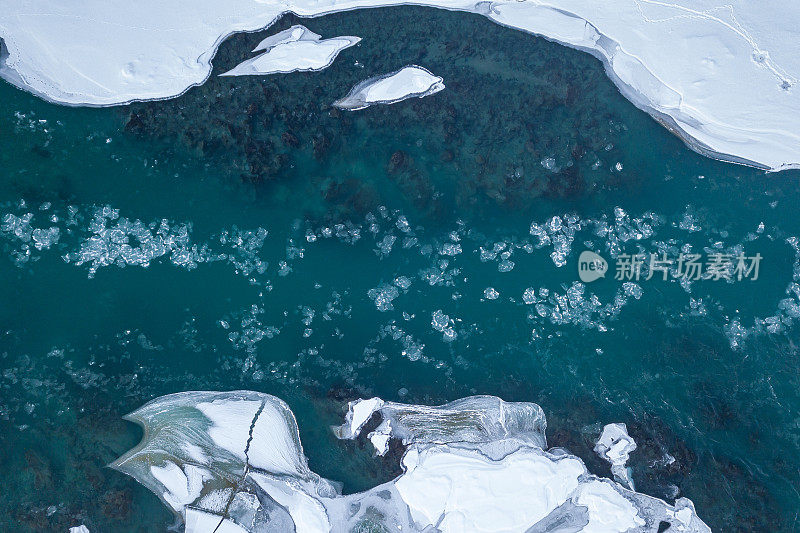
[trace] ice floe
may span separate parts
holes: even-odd
[[[242,62],[232,69],[220,75],[227,76],[260,75],[279,73],[289,73],[299,71],[315,71],[322,70],[331,65],[341,51],[358,43],[362,39],[352,36],[344,36],[321,40],[321,36],[300,25],[295,25],[288,29],[266,38],[255,47],[253,52],[264,51],[259,56]]]
[[[624,485],[633,490],[634,488],[633,482],[626,466],[630,453],[636,450],[637,446],[634,440],[628,435],[626,425],[621,423],[613,423],[605,426],[593,450],[602,458],[610,463],[612,472],[617,482]]]
[[[546,450],[544,413],[534,403],[508,403],[492,396],[474,396],[436,407],[385,402],[379,398],[351,402],[344,426],[336,429],[338,437],[355,439],[371,416],[378,414],[382,422],[370,437],[377,450],[385,452],[390,439],[400,439],[407,448],[401,460],[403,475],[359,494],[341,495],[338,485],[316,475],[308,468],[292,411],[278,398],[255,391],[187,392],[157,398],[126,417],[144,426],[143,441],[111,465],[154,491],[183,520],[186,532],[258,532],[431,531],[452,532],[653,531],[667,523],[671,531],[706,532],[711,530],[698,518],[690,501],[681,497],[674,505],[627,489],[615,482],[591,475],[581,460],[560,449]]]
[[[582,0],[514,1],[424,0],[273,1],[229,0],[223,5],[209,0],[194,2],[189,10],[178,4],[145,0],[138,2],[58,2],[40,0],[12,3],[0,11],[0,37],[4,44],[0,57],[0,77],[52,101],[76,105],[116,105],[132,101],[174,97],[207,79],[217,47],[229,34],[266,28],[287,11],[306,17],[359,8],[411,4],[480,13],[501,24],[540,35],[593,54],[604,62],[607,72],[626,97],[684,138],[690,146],[708,155],[778,170],[800,167],[800,92],[796,89],[800,78],[800,4],[794,2],[768,3],[739,0],[699,0],[692,2],[641,0],[633,2]]]
[[[420,98],[434,94],[445,88],[442,78],[434,75],[425,68],[414,65],[410,65],[389,74],[373,77],[359,83],[343,98],[334,102],[333,106],[353,111],[362,109],[377,104],[391,104],[415,97]]]

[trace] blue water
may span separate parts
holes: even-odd
[[[341,422],[345,402],[365,394],[416,403],[440,403],[475,393],[540,403],[548,417],[548,444],[567,447],[599,475],[610,475],[591,450],[602,424],[624,421],[640,447],[630,458],[637,490],[668,500],[686,495],[714,531],[795,531],[800,501],[798,335],[800,279],[799,172],[772,174],[699,156],[618,93],[594,58],[470,15],[406,7],[346,13],[301,22],[322,36],[357,35],[364,39],[325,71],[282,76],[212,79],[175,100],[107,109],[79,109],[49,105],[6,84],[0,85],[0,508],[0,530],[50,531],[84,523],[93,531],[163,531],[173,520],[154,495],[106,465],[139,440],[139,430],[120,417],[157,395],[184,390],[248,388],[281,396],[295,411],[312,469],[345,484],[345,491],[361,490],[397,475],[396,464],[372,458],[369,449],[336,440],[327,427]],[[758,281],[662,281],[659,277],[627,284],[612,277],[581,284],[577,256],[586,249],[600,253],[614,267],[618,254],[740,253],[763,256]],[[435,96],[346,114],[330,108],[357,80],[416,63],[443,77],[447,88]],[[229,69],[248,55],[263,34],[233,36],[219,50],[214,73]],[[275,31],[301,21],[286,17]]]

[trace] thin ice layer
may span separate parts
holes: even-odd
[[[144,441],[112,465],[129,474],[159,495],[184,520],[186,532],[289,532],[304,533],[364,531],[448,532],[654,531],[662,521],[669,523],[672,531],[708,532],[689,501],[681,498],[673,507],[658,499],[632,492],[612,481],[590,475],[581,460],[561,450],[544,451],[544,417],[539,406],[529,403],[508,403],[491,396],[469,397],[438,407],[399,404],[375,398],[351,403],[347,421],[337,433],[354,439],[375,412],[391,422],[384,438],[400,438],[409,445],[401,461],[404,473],[396,479],[361,493],[341,496],[332,484],[308,470],[291,410],[277,398],[261,393],[241,391],[230,393],[192,392],[160,397],[127,417],[144,425]]]
[[[256,490],[256,484],[249,476],[253,473],[285,477],[295,483],[310,487],[316,494],[336,494],[334,487],[309,470],[300,442],[298,429],[293,415],[286,404],[274,396],[248,391],[228,392],[185,392],[157,398],[125,417],[145,428],[142,442],[110,465],[115,469],[132,476],[156,494],[187,523],[187,530],[205,531],[205,526],[216,518],[218,524],[224,515],[230,519],[232,528],[237,524],[249,531],[254,520],[260,523],[290,523],[285,510],[262,491]]]
[[[370,439],[375,442],[377,436],[384,436],[377,441],[384,444],[384,438],[392,437],[401,439],[405,445],[414,443],[421,444],[433,443],[442,444],[462,442],[477,443],[499,440],[510,437],[525,441],[542,448],[546,446],[545,432],[546,420],[544,413],[538,405],[527,402],[505,402],[496,396],[470,396],[439,406],[414,405],[383,401],[379,398],[350,402],[345,424],[335,430],[338,437],[345,439],[355,438],[366,421],[376,412],[380,413],[383,422],[370,434]],[[352,421],[361,422],[357,426]]]
[[[321,35],[314,33],[307,28],[301,25],[293,25],[292,27],[267,37],[260,42],[251,52],[267,51],[279,45],[291,42],[302,41],[320,41]]]
[[[437,93],[445,88],[442,78],[434,75],[425,68],[414,65],[410,65],[388,74],[370,78],[359,83],[343,98],[334,102],[333,106],[353,111],[361,109],[377,104],[392,104],[414,97],[421,98]]]
[[[607,72],[625,96],[681,136],[693,148],[704,154],[778,170],[800,166],[800,91],[800,3],[739,0],[651,0],[599,2],[595,0],[470,1],[466,0],[288,0],[228,0],[222,5],[214,0],[186,2],[90,0],[80,2],[34,1],[8,3],[0,12],[0,36],[6,44],[0,55],[0,77],[52,101],[76,105],[116,105],[132,101],[174,97],[207,79],[217,47],[230,33],[265,29],[287,11],[305,17],[358,8],[411,4],[480,13],[501,24],[538,34],[595,55],[605,63]]]

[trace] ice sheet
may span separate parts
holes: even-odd
[[[324,69],[331,65],[341,51],[360,42],[361,38],[350,36],[345,36],[322,40],[320,35],[314,33],[299,24],[288,29],[266,38],[255,47],[254,52],[263,51],[260,55],[242,62],[234,68],[220,75],[222,76],[262,75],[280,73],[289,73],[299,71],[316,71]]]
[[[480,2],[463,0],[226,0],[223,6],[213,0],[162,2],[150,0],[135,2],[89,0],[82,2],[32,1],[11,3],[0,10],[0,36],[6,45],[0,60],[0,76],[47,99],[73,105],[116,105],[132,101],[173,97],[208,78],[215,50],[230,33],[266,28],[287,10],[306,17],[358,8],[411,4],[482,13],[500,24],[535,33],[596,55],[605,63],[608,74],[624,95],[704,154],[778,170],[800,167],[800,107],[800,2],[754,2],[746,0],[610,0],[545,0]]]
[[[404,472],[395,479],[364,492],[342,496],[334,485],[308,470],[292,412],[276,397],[254,392],[238,391],[230,393],[192,392],[160,397],[128,416],[145,427],[143,442],[111,465],[137,479],[161,497],[184,522],[187,533],[223,531],[320,533],[330,531],[384,531],[429,532],[433,528],[444,533],[498,532],[593,531],[653,531],[666,521],[674,531],[710,532],[696,514],[690,500],[680,499],[672,506],[660,500],[631,491],[612,481],[591,475],[581,460],[560,449],[545,451],[545,419],[540,407],[531,403],[508,403],[491,396],[469,397],[436,407],[385,402],[379,398],[352,402],[344,425],[336,431],[339,436],[357,439],[367,420],[377,413],[382,417],[380,440],[399,439],[408,446],[400,462]],[[202,457],[204,467],[192,463]]]
[[[334,106],[352,111],[362,109],[377,104],[391,104],[415,97],[420,98],[434,94],[445,88],[442,78],[434,75],[425,68],[414,65],[410,65],[389,74],[373,77],[359,83],[343,98],[335,102]]]

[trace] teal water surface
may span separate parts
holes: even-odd
[[[84,523],[93,531],[163,531],[173,519],[154,495],[106,465],[137,442],[141,433],[120,417],[158,395],[192,389],[264,391],[285,398],[297,416],[306,453],[315,472],[344,483],[345,491],[363,490],[397,474],[396,459],[378,460],[362,444],[336,441],[328,427],[341,422],[347,400],[370,394],[415,403],[441,403],[472,394],[494,394],[510,401],[537,401],[548,415],[548,445],[569,448],[600,476],[611,473],[590,451],[604,423],[625,422],[640,448],[630,458],[637,490],[669,500],[686,495],[714,531],[796,531],[800,496],[800,388],[797,320],[800,314],[799,172],[768,173],[701,157],[619,94],[594,58],[472,15],[405,7],[338,14],[310,20],[285,17],[269,32],[231,37],[214,61],[216,75],[241,61],[264,35],[300,22],[324,36],[357,35],[364,39],[323,72],[266,77],[216,78],[174,100],[106,109],[80,109],[49,105],[6,84],[0,85],[0,507],[0,530],[53,531]],[[759,279],[738,281],[616,280],[613,275],[587,284],[578,279],[578,254],[597,251],[613,265],[620,254],[762,254]],[[359,80],[416,63],[445,78],[446,90],[430,97],[345,114],[329,106]]]

